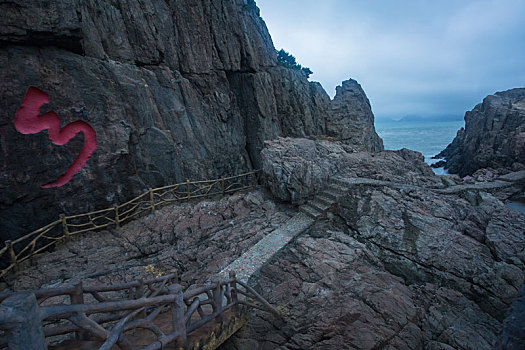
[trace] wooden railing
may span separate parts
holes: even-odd
[[[8,240],[0,251],[0,264],[8,265],[0,270],[0,279],[19,264],[35,255],[45,251],[58,242],[66,240],[74,235],[86,232],[117,227],[139,217],[145,213],[150,213],[168,204],[178,201],[231,193],[250,188],[255,188],[257,184],[257,176],[258,170],[236,176],[204,181],[192,181],[151,189],[126,203],[109,208],[78,215],[68,216],[60,215],[58,220],[12,241]]]
[[[9,349],[46,349],[45,338],[58,335],[75,334],[78,341],[97,340],[102,344],[98,349],[109,350],[116,344],[122,349],[132,350],[142,335],[135,330],[141,329],[149,331],[155,338],[141,349],[146,350],[161,349],[166,345],[176,342],[178,346],[185,347],[189,335],[215,319],[221,319],[227,311],[244,306],[255,308],[270,312],[282,319],[278,311],[274,308],[252,288],[236,278],[235,273],[231,272],[228,280],[217,280],[205,286],[187,289],[183,294],[182,286],[176,283],[176,275],[170,275],[147,281],[137,281],[116,286],[86,287],[79,284],[52,289],[13,293],[0,294],[0,330],[5,331],[5,337],[0,339],[0,349],[9,345]],[[128,290],[129,299],[105,299],[100,293],[114,292]],[[61,303],[52,305],[42,305],[51,297],[70,297],[70,304]],[[83,299],[88,293],[99,302],[84,303]]]

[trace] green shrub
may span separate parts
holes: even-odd
[[[277,51],[277,63],[288,68],[294,69],[296,70],[300,70],[305,74],[308,79],[313,72],[307,67],[303,67],[299,64],[296,62],[296,58],[294,56],[287,52],[283,49]]]

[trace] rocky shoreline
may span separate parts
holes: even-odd
[[[354,152],[342,142],[284,138],[267,143],[263,156],[265,178],[271,193],[256,192],[164,209],[112,233],[96,234],[101,239],[80,239],[39,260],[37,264],[13,277],[13,289],[37,288],[52,283],[67,283],[79,278],[90,278],[91,282],[127,281],[175,270],[180,273],[182,284],[187,285],[204,282],[290,218],[295,209],[272,198],[292,199],[292,190],[297,203],[315,195],[315,185],[337,178],[340,188],[337,203],[308,230],[300,234],[265,264],[248,282],[285,315],[285,324],[263,313],[253,312],[247,327],[225,343],[220,349],[370,349],[379,348],[414,349],[491,349],[505,345],[509,348],[519,339],[520,309],[512,303],[518,299],[525,280],[525,215],[504,205],[504,200],[525,187],[525,172],[514,172],[486,182],[464,181],[435,175],[416,151]],[[313,164],[324,159],[322,169],[333,172],[328,178]],[[272,179],[282,187],[274,187],[271,180],[277,173],[287,178]],[[99,257],[96,265],[90,254]]]
[[[439,156],[447,160],[443,164],[455,176],[436,176],[419,153],[411,150],[386,151],[375,131],[371,104],[361,86],[353,78],[342,83],[332,101],[318,82],[309,82],[304,72],[277,65],[275,48],[254,0],[110,1],[81,0],[45,2],[13,0],[0,5],[0,155],[0,244],[56,220],[60,213],[75,214],[119,204],[150,188],[190,180],[218,178],[262,167],[263,190],[171,206],[115,230],[86,234],[24,264],[0,286],[17,291],[77,282],[110,284],[177,272],[184,287],[201,284],[220,273],[260,242],[277,242],[283,234],[273,234],[296,216],[300,206],[320,196],[329,184],[332,200],[304,225],[293,225],[297,230],[277,249],[268,249],[248,281],[284,315],[285,323],[263,313],[251,312],[249,325],[221,346],[223,350],[264,349],[523,349],[525,261],[525,214],[506,206],[505,201],[523,195],[525,188],[525,87],[493,94],[465,115],[465,127]],[[41,111],[55,110],[64,125],[82,119],[97,131],[97,149],[84,168],[65,186],[50,190],[39,187],[58,177],[80,151],[83,140],[76,138],[62,150],[53,147],[44,133],[28,137],[16,131],[12,121],[29,85],[49,93],[52,102]]]
[[[445,162],[438,162],[436,166],[443,166],[451,173],[458,174],[462,177],[473,174],[482,169],[488,169],[485,171],[503,173],[525,169],[525,88],[515,88],[488,96],[479,104],[465,114],[465,127],[459,130],[456,137],[449,146],[434,158],[444,158]]]
[[[345,152],[343,145],[323,140],[280,139],[268,143],[263,155],[267,180],[275,196],[283,198],[307,198],[313,194],[312,184],[325,182],[324,174],[317,169],[337,169],[338,178],[365,178],[369,180],[350,183],[346,192],[341,188],[341,198],[329,217],[298,238],[266,266],[252,282],[262,290],[274,290],[269,299],[288,311],[292,324],[284,330],[277,330],[270,320],[255,318],[246,331],[230,342],[226,349],[248,348],[264,340],[263,348],[302,349],[326,348],[359,349],[387,348],[428,349],[491,349],[501,345],[505,319],[525,280],[525,215],[506,206],[503,201],[524,189],[525,173],[513,173],[491,182],[456,184],[453,180],[434,175],[418,153],[407,150],[357,154]],[[319,158],[325,161],[321,167],[314,167]],[[297,169],[289,173],[277,169]]]

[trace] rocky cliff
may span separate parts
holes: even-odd
[[[327,119],[326,134],[353,146],[354,150],[365,150],[377,152],[384,150],[382,141],[376,133],[374,126],[374,117],[371,110],[371,105],[362,88],[355,80],[351,79],[344,82],[336,88],[336,95],[331,104],[331,109]]]
[[[465,127],[459,130],[456,137],[448,147],[435,157],[446,159],[445,168],[452,173],[457,173],[461,176],[470,175],[482,168],[512,168],[516,170],[521,169],[525,163],[525,88],[516,88],[488,96],[472,110],[465,113]]]
[[[238,173],[261,166],[260,151],[265,140],[283,136],[300,137],[327,133],[362,150],[382,150],[382,145],[374,130],[369,102],[358,84],[352,81],[343,84],[333,103],[319,83],[309,82],[304,73],[277,65],[275,51],[267,29],[253,0],[155,1],[124,0],[106,1],[89,0],[29,1],[14,0],[0,3],[0,172],[0,231],[4,240],[54,221],[57,213],[71,214],[112,206],[152,187],[193,179],[211,178]],[[46,131],[31,135],[23,135],[14,128],[13,119],[29,86],[34,86],[49,94],[50,102],[40,112],[55,111],[64,125],[81,119],[91,125],[97,134],[97,148],[84,168],[62,187],[44,190],[41,186],[57,179],[73,161],[83,146],[82,136],[77,136],[62,148],[51,144]]]

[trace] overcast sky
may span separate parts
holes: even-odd
[[[433,116],[444,115],[463,115],[466,110],[470,110],[488,94],[516,87],[525,87],[525,0],[442,0],[438,1],[396,0],[256,0],[277,49],[283,48],[295,56],[299,64],[309,67],[314,73],[309,80],[319,81],[332,98],[335,93],[335,87],[348,78],[354,78],[362,85],[370,100],[376,118],[392,117],[397,118],[409,115]]]

